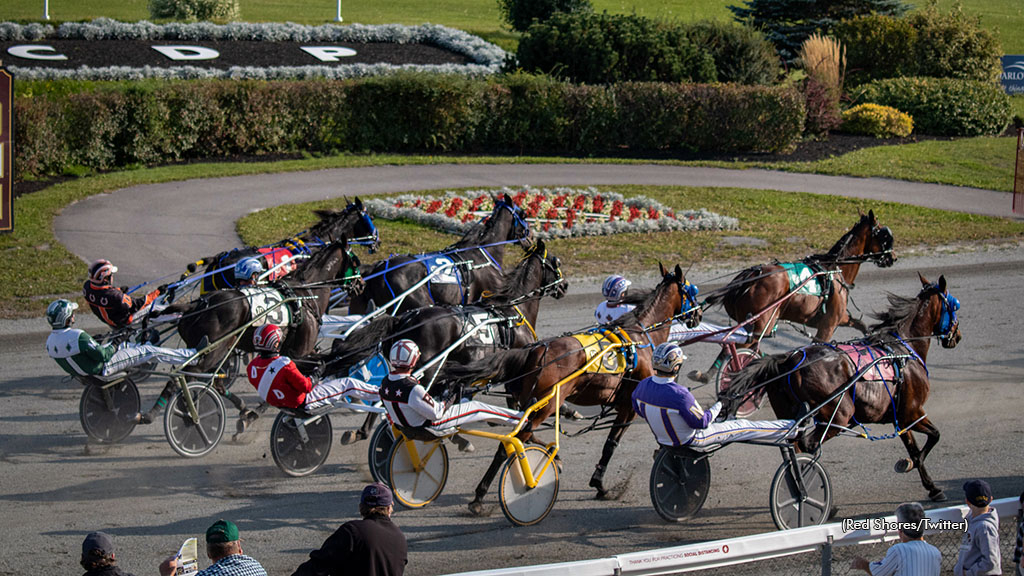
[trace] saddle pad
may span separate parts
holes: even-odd
[[[608,332],[602,331],[600,332],[573,335],[572,337],[579,341],[585,352],[588,363],[598,354],[603,354],[603,358],[591,366],[587,371],[591,373],[622,374],[626,368],[626,360],[621,348],[605,352],[610,345],[620,342],[619,338]]]
[[[500,343],[500,336],[496,331],[497,324],[490,324],[474,330],[478,326],[490,319],[491,315],[485,310],[481,309],[468,308],[464,315],[466,325],[463,334],[473,330],[472,334],[466,342],[467,346],[493,346]]]
[[[835,348],[848,356],[859,372],[865,368],[876,358],[884,356],[888,353],[880,349],[861,345],[839,344]],[[897,376],[892,362],[887,359],[876,364],[861,379],[865,381],[882,381],[893,382]]]
[[[265,268],[268,270],[294,257],[292,251],[282,247],[275,248],[260,248],[259,251],[263,257],[265,262]],[[272,272],[266,280],[273,281],[283,277],[297,269],[297,267],[294,260]]]
[[[283,304],[284,298],[278,291],[272,288],[263,286],[253,287],[249,286],[238,289],[248,300],[252,319],[269,310],[268,314],[257,324],[270,323],[282,327],[290,326],[291,319],[291,312],[288,304]]]
[[[803,282],[814,275],[815,271],[811,267],[806,264],[800,263],[781,263],[778,265],[786,271],[790,292]],[[795,293],[821,297],[822,296],[821,279],[808,282],[799,288]]]
[[[420,261],[426,268],[428,275],[433,273],[437,268],[455,263],[449,256],[438,253],[421,256]],[[461,275],[458,267],[452,267],[432,278],[430,282],[434,284],[444,284],[461,285]]]

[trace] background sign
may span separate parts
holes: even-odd
[[[1000,78],[1005,91],[1009,94],[1024,94],[1024,55],[1007,55],[1002,57],[1002,61],[1003,71]]]
[[[0,232],[9,232],[13,230],[13,138],[12,105],[13,100],[12,87],[12,76],[0,66]]]

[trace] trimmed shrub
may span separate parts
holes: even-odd
[[[871,14],[840,22],[833,31],[847,49],[848,72],[847,77],[850,84],[858,85],[874,79],[914,75],[913,71],[916,67],[915,52],[918,32],[908,19],[882,15]]]
[[[868,103],[861,104],[843,112],[841,130],[846,133],[869,135],[880,138],[907,137],[913,132],[913,120],[909,115],[891,107]]]
[[[12,110],[16,128],[13,133],[15,176],[54,174],[62,172],[69,162],[69,151],[61,128],[64,124],[64,109],[62,104],[43,97],[14,98]]]
[[[590,0],[498,0],[498,4],[504,20],[516,31],[524,32],[535,22],[545,22],[557,12],[563,12],[567,13],[592,10]]]
[[[878,80],[863,86],[856,97],[856,101],[894,107],[911,115],[919,133],[944,136],[969,136],[992,135],[1001,133],[1010,120],[1010,107],[1009,98],[998,84],[973,80],[916,77]]]
[[[211,20],[222,21],[239,20],[240,13],[238,0],[149,0],[148,6],[151,17],[155,19],[171,19],[191,21],[200,20],[204,21]]]
[[[612,15],[605,13],[577,12],[571,14],[557,13],[547,22],[534,24],[520,40],[517,52],[518,65],[527,71],[550,74],[570,81],[584,83],[610,83],[626,81],[709,82],[717,80],[714,60],[710,54],[691,42],[683,28],[664,24],[637,15]]]
[[[731,23],[715,21],[704,21],[684,25],[688,38],[697,46],[703,47],[713,58],[718,82],[769,85],[775,81],[779,74],[781,62],[773,46],[761,32],[752,28]]]

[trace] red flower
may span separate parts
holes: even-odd
[[[551,226],[551,223],[549,222],[544,222],[542,227],[544,231],[549,231]]]
[[[441,208],[443,204],[441,200],[432,200],[424,212],[428,213],[435,213]]]
[[[556,207],[563,207],[567,199],[567,195],[558,195],[553,200],[553,205]]]
[[[676,217],[674,213],[675,212],[670,210],[665,213],[665,215],[669,218],[676,219]]]
[[[403,204],[400,202],[396,202],[395,204],[394,202],[394,207],[399,208],[403,207]]]
[[[527,218],[535,218],[539,210],[539,206],[531,204],[527,208],[525,213]]]
[[[613,202],[612,208],[610,214],[612,216],[621,216],[622,212],[624,206],[622,202],[618,200]]]
[[[521,206],[523,202],[528,196],[528,191],[524,189],[512,197],[513,203],[517,206]]]
[[[592,205],[592,211],[596,213],[602,213],[604,208],[604,202],[600,195],[594,197]]]
[[[487,197],[486,195],[481,195],[476,198],[472,202],[469,211],[478,211],[485,201],[486,201]]]
[[[640,210],[634,206],[629,206],[629,214],[628,223],[633,221],[640,216]]]
[[[461,222],[467,222],[472,220],[475,219],[475,215],[471,212],[469,212],[464,215]]]
[[[656,209],[652,207],[650,209],[649,207],[647,214],[648,214],[648,218],[652,220],[657,220],[658,218],[658,214]]]
[[[572,228],[574,224],[576,217],[576,211],[572,209],[569,209],[566,214],[566,223],[565,228]]]
[[[578,210],[584,210],[586,203],[586,197],[581,194],[576,197],[573,203],[573,209]]]

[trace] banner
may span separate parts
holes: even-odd
[[[1005,55],[1001,59],[1003,70],[1000,79],[1003,89],[1009,94],[1024,94],[1024,55]]]
[[[0,66],[0,232],[11,232],[13,228],[13,122],[12,117],[13,89],[13,80],[11,76],[4,68]]]

